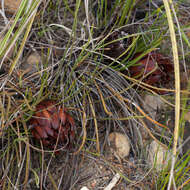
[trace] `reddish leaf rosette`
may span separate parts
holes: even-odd
[[[52,100],[45,100],[41,102],[36,106],[35,114],[34,112],[34,114],[30,120],[30,125],[32,128],[31,130],[33,137],[37,139],[37,140],[41,140],[44,146],[48,146],[50,148],[55,148],[55,144],[59,148],[63,146],[67,147],[71,144],[74,139],[75,135],[75,123],[73,118],[68,114],[64,108],[58,105],[56,105],[56,102]]]
[[[129,67],[129,72],[130,70],[131,77],[138,79],[143,78],[143,82],[144,82],[150,85],[154,85],[160,83],[162,84],[167,83],[170,79],[170,75],[173,71],[174,68],[169,58],[163,56],[162,54],[154,52],[152,52],[142,58],[133,66]],[[135,57],[136,58],[141,54],[136,54]]]

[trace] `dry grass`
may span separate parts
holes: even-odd
[[[115,173],[119,173],[122,179],[114,189],[136,188],[141,189],[171,189],[189,189],[189,153],[182,152],[183,146],[180,140],[183,136],[185,121],[180,115],[184,116],[188,109],[188,86],[180,92],[179,85],[179,72],[178,67],[186,72],[187,76],[190,44],[188,39],[189,33],[189,22],[190,12],[186,3],[175,2],[174,6],[168,7],[166,2],[160,4],[156,1],[141,1],[134,0],[128,1],[123,5],[120,1],[110,4],[110,1],[70,1],[66,0],[62,1],[55,0],[30,2],[33,6],[27,7],[27,1],[23,1],[16,15],[11,18],[2,9],[0,18],[1,26],[0,30],[3,37],[0,44],[0,64],[1,68],[0,79],[0,123],[1,127],[0,148],[0,188],[5,189],[79,189],[84,185],[97,189],[105,187],[109,182]],[[176,88],[168,89],[169,94],[165,96],[157,95],[168,105],[167,110],[175,110],[176,116],[175,131],[167,126],[167,119],[161,122],[151,118],[143,106],[143,94],[148,92],[156,95],[154,88],[140,81],[130,78],[127,71],[128,67],[136,62],[132,58],[134,54],[140,52],[144,55],[156,49],[167,52],[172,59],[171,48],[168,48],[168,42],[171,34],[174,59]],[[31,137],[28,121],[31,117],[37,104],[42,100],[48,98],[53,99],[67,107],[69,112],[75,119],[77,127],[76,136],[73,147],[69,149],[63,149],[59,155],[54,155],[52,150],[48,149]],[[153,138],[160,144],[167,149],[173,146],[173,153],[176,158],[172,165],[171,172],[167,169],[157,173],[154,168],[150,168],[147,158],[146,146]],[[108,143],[108,134],[114,131],[122,132],[130,138],[131,150],[129,157],[121,161],[110,155]],[[27,56],[36,51],[41,58],[41,62],[34,66],[34,71],[26,73],[23,69],[23,64],[27,64]],[[169,10],[173,11],[174,21],[168,14]],[[116,39],[109,40],[115,33],[119,34]],[[180,26],[179,18],[185,22]],[[176,103],[172,96],[176,92]],[[118,58],[111,55],[120,53]],[[175,34],[177,40],[173,41]],[[13,48],[11,55],[7,56]],[[175,52],[179,49],[179,55]],[[113,52],[109,52],[110,48]]]

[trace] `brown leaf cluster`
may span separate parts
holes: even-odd
[[[51,148],[55,148],[55,145],[68,146],[71,144],[75,136],[75,124],[74,119],[65,111],[67,110],[61,107],[62,106],[57,106],[55,101],[51,100],[45,100],[41,102],[36,106],[36,110],[34,114],[30,120],[30,124],[32,127],[32,134],[37,140],[41,140],[43,144],[43,145],[47,146]]]
[[[166,57],[160,53],[154,52],[152,52],[150,53],[139,60],[136,64],[136,65],[129,67],[129,70],[132,77],[135,78],[139,79],[144,76],[144,82],[150,85],[154,85],[156,83],[161,82],[165,82],[170,80],[170,76],[169,75],[172,71],[173,73],[173,66],[171,63],[170,59]],[[141,56],[138,54],[134,56],[136,57]]]

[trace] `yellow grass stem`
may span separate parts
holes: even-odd
[[[110,116],[114,115],[111,113],[113,112],[108,111],[107,107],[105,103],[104,98],[102,94],[100,89],[95,80],[94,81],[95,85],[97,89],[100,96],[100,98],[102,102],[104,110],[106,113],[107,114]]]
[[[26,43],[27,39],[28,36],[32,26],[36,13],[36,10],[35,12],[31,18],[28,24],[28,26],[26,30],[26,33],[25,34],[22,42],[17,55],[13,62],[13,64],[12,64],[10,69],[9,71],[9,75],[11,75],[20,57],[23,51],[25,43]]]
[[[58,188],[55,181],[52,176],[50,172],[48,172],[48,176],[54,188],[54,190],[58,190]]]
[[[82,149],[85,143],[87,134],[86,127],[86,114],[84,109],[83,111],[82,123],[83,131],[83,137],[82,142],[79,148],[75,153],[74,151],[74,154],[78,154]],[[85,110],[86,107],[85,96],[84,94],[83,101],[83,107]]]
[[[168,150],[168,147],[164,144],[162,143],[158,140],[156,138],[152,133],[151,131],[143,120],[144,119],[140,119],[142,118],[135,113],[137,112],[134,112],[131,108],[127,106],[129,108],[127,109],[131,111],[130,112],[134,114],[136,118],[140,121],[145,129],[152,139],[153,139],[165,149]]]
[[[135,106],[142,115],[148,119],[148,120],[157,125],[168,130],[170,129],[166,126],[162,124],[161,124],[158,122],[154,120],[145,113],[138,105],[133,102],[132,102],[128,99],[123,97],[118,93],[116,92],[110,87],[106,84],[107,88],[116,96],[117,96],[119,100],[126,102]]]
[[[190,184],[190,179],[189,179],[183,183],[177,190],[182,190],[185,185]]]
[[[177,45],[175,32],[174,25],[171,12],[171,8],[173,5],[172,0],[170,0],[168,3],[168,0],[163,0],[164,6],[166,10],[166,14],[168,21],[169,28],[172,46],[173,57],[174,61],[175,82],[175,123],[174,136],[173,151],[172,166],[170,172],[170,177],[168,187],[167,189],[169,190],[171,188],[171,184],[173,180],[174,168],[175,163],[175,159],[177,152],[177,146],[179,131],[180,113],[180,77],[179,62]]]
[[[98,126],[96,116],[95,111],[93,107],[91,98],[88,96],[89,101],[91,110],[92,112],[93,117],[95,126],[96,138],[96,146],[98,154],[100,153],[100,146],[99,141]]]

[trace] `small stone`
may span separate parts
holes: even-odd
[[[149,144],[148,155],[148,162],[150,165],[150,167],[155,167],[157,171],[160,171],[168,166],[170,158],[171,158],[171,152],[170,152],[162,147],[162,146],[155,141],[152,141],[150,145]]]
[[[128,156],[130,151],[130,144],[127,136],[123,134],[116,132],[114,132],[109,135],[108,140],[110,143],[111,152],[112,150],[116,156],[117,157],[121,158],[122,159]]]
[[[144,107],[147,112],[149,112],[149,113],[153,120],[154,119],[156,118],[157,111],[159,108],[160,110],[163,104],[163,102],[159,96],[155,96],[147,94],[146,94],[144,98]]]
[[[162,99],[158,96],[147,94],[146,93],[143,97],[143,106],[142,106],[147,114],[154,120],[156,120],[157,114],[158,114],[158,110],[161,110],[162,106],[163,108],[164,106]],[[142,146],[146,145],[147,144],[147,140],[151,137],[150,136],[148,132],[145,127],[141,127],[139,128],[140,132],[140,133],[142,137]]]
[[[184,119],[189,122],[190,122],[190,111],[188,112],[184,115]]]
[[[189,79],[189,77],[188,77],[190,74],[190,70],[189,69],[185,72],[181,72],[180,75],[180,86],[182,90],[187,90]]]
[[[22,0],[4,0],[4,7],[6,11],[13,14],[17,11]],[[0,4],[0,9],[1,7],[1,2]]]
[[[25,61],[21,64],[20,69],[24,71],[23,72],[24,74],[28,74],[30,75],[34,73],[39,71],[39,68],[41,68],[41,61],[42,63],[40,55],[36,52],[34,52],[30,54],[26,60],[27,61]]]
[[[80,189],[81,190],[90,190],[85,186]]]

